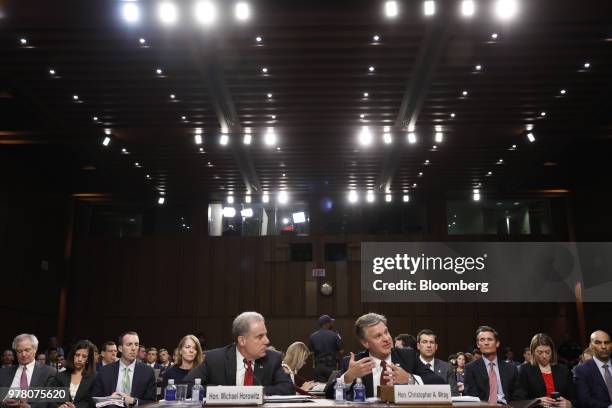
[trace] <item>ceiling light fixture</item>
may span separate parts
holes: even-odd
[[[175,4],[170,2],[162,2],[158,7],[158,16],[161,22],[166,25],[170,25],[175,23],[178,19],[178,12],[177,8]]]
[[[391,18],[397,17],[398,13],[398,6],[397,1],[386,1],[385,6],[385,13],[386,17]]]

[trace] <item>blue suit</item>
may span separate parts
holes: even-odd
[[[607,408],[612,402],[601,372],[593,358],[574,368],[574,378],[576,390],[578,406],[582,408]],[[611,364],[609,360],[608,365]]]

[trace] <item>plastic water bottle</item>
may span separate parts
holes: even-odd
[[[192,388],[192,394],[191,401],[194,402],[199,401],[203,401],[204,395],[204,388],[201,384],[201,380],[200,378],[196,378],[195,380],[195,384]]]
[[[358,402],[365,402],[365,387],[363,383],[361,378],[357,378],[356,383],[353,387],[353,401]]]
[[[345,394],[344,383],[342,378],[338,378],[334,387],[335,401],[337,403],[343,403],[346,401]]]
[[[174,384],[174,379],[170,379],[168,380],[168,384],[166,387],[164,391],[164,400],[167,401],[176,401],[176,390],[177,390]]]

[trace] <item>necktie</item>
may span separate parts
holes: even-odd
[[[495,370],[495,364],[490,361],[489,366],[490,366],[488,378],[489,378],[489,396],[488,400],[489,404],[497,404],[497,397],[498,391],[497,376]]]
[[[427,369],[429,369],[433,371],[432,366],[430,363],[428,363],[425,365]]]
[[[131,384],[129,376],[130,370],[128,367],[124,368],[124,374],[122,384],[123,382],[123,392],[129,395],[131,395]]]
[[[612,399],[612,376],[609,370],[609,365],[605,363],[602,367],[604,368],[604,380],[606,384],[611,401]]]
[[[386,370],[387,366],[387,365],[386,361],[382,360],[381,363],[381,369],[382,367],[380,378],[380,385],[386,385],[390,382],[389,381],[388,377],[385,377],[384,374]]]
[[[249,386],[253,385],[253,374],[252,362],[249,360],[247,360],[247,366],[244,379],[244,384],[242,385]]]
[[[25,364],[23,367],[22,365],[22,372],[20,380],[20,388],[23,390],[28,389],[27,366],[26,368]]]

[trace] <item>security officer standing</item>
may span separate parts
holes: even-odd
[[[339,334],[332,330],[334,319],[327,315],[321,315],[318,321],[320,328],[311,334],[310,339],[310,349],[314,354],[314,361],[315,365],[314,374],[314,381],[321,382],[326,382],[333,371],[338,368],[339,357],[341,356],[343,351],[341,338]]]

